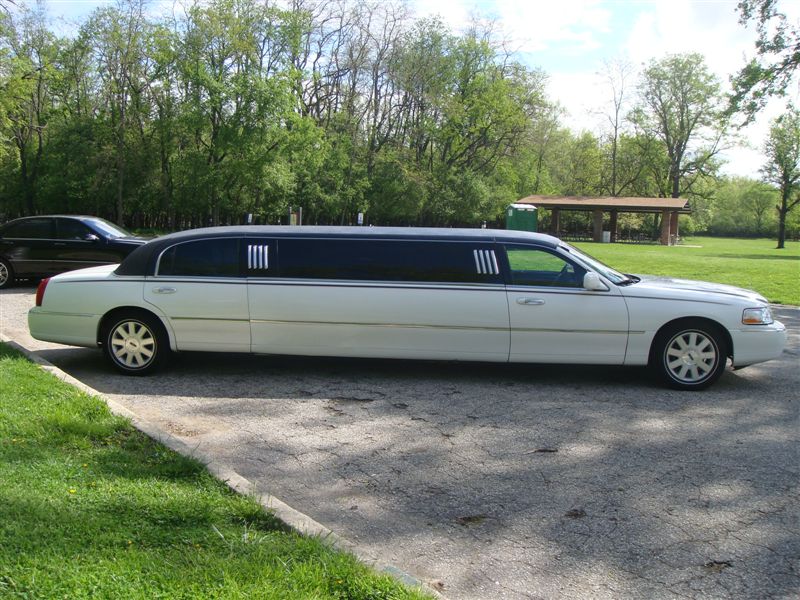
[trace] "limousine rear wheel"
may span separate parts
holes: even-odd
[[[103,342],[106,355],[116,368],[126,374],[147,374],[158,368],[165,359],[169,352],[168,338],[162,324],[156,317],[144,311],[127,311],[116,314],[108,321],[104,330]]]
[[[660,332],[654,342],[651,364],[670,387],[681,390],[699,390],[704,389],[713,383],[723,374],[727,361],[727,348],[724,337],[716,326],[699,319],[688,319],[667,327]]]

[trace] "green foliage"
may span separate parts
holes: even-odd
[[[777,222],[775,207],[778,202],[778,195],[775,189],[764,183],[742,178],[724,179],[717,189],[710,211],[709,222],[705,230],[715,235],[732,236],[768,236],[775,234]]]
[[[163,230],[241,222],[248,213],[259,223],[285,222],[288,207],[303,207],[305,223],[350,224],[363,211],[369,224],[473,225],[501,223],[505,205],[530,194],[668,196],[679,193],[690,198],[696,211],[686,225],[695,230],[727,231],[739,217],[721,220],[714,183],[719,165],[715,157],[722,125],[717,82],[698,55],[676,55],[649,64],[639,84],[639,104],[626,116],[622,96],[615,95],[615,135],[575,134],[562,124],[562,109],[545,97],[546,75],[512,60],[490,31],[477,27],[457,36],[437,19],[411,21],[402,2],[352,3],[331,1],[290,3],[289,9],[250,0],[216,0],[194,4],[173,20],[148,19],[142,0],[127,0],[92,12],[75,36],[60,38],[48,30],[43,14],[23,8],[0,19],[0,218],[44,212],[90,213],[121,221],[131,227]],[[622,217],[630,231],[648,231],[658,224],[636,215]],[[579,230],[586,226],[586,215],[566,215],[564,223]],[[768,217],[755,228],[762,231],[772,225]]]
[[[714,171],[714,158],[718,151],[726,123],[722,108],[722,99],[719,80],[710,72],[700,54],[682,54],[651,61],[645,70],[639,88],[640,104],[631,116],[642,136],[658,140],[668,160],[668,165],[655,164],[653,173],[661,180],[661,187],[665,196],[677,197],[692,192],[698,179]]]
[[[772,124],[769,136],[765,145],[765,151],[768,161],[764,167],[763,172],[766,180],[778,186],[780,193],[780,201],[777,207],[778,215],[778,248],[784,248],[786,233],[786,222],[788,214],[800,203],[800,112],[794,106],[789,106],[787,112],[776,119]]]
[[[729,99],[729,109],[731,113],[739,111],[744,117],[745,123],[749,123],[772,96],[784,96],[800,65],[800,28],[791,25],[785,14],[780,11],[778,0],[740,0],[738,7],[741,25],[755,23],[757,34],[755,45],[757,56],[749,61],[732,79],[733,91]]]

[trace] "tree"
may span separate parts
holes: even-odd
[[[111,132],[115,169],[116,188],[115,193],[115,218],[117,223],[124,224],[126,190],[128,163],[127,139],[129,130],[138,120],[137,109],[142,109],[140,99],[144,91],[144,83],[141,71],[145,66],[144,45],[147,25],[144,15],[144,0],[121,0],[119,7],[98,9],[92,16],[85,33],[94,40],[98,72],[102,87],[103,112]]]
[[[741,0],[738,5],[742,26],[754,21],[757,29],[757,39],[755,43],[757,56],[751,60],[732,78],[733,92],[729,100],[729,108],[730,112],[741,111],[745,117],[745,124],[750,122],[771,96],[783,96],[800,63],[800,29],[790,26],[785,15],[778,10],[778,0]]]
[[[708,69],[702,56],[697,54],[672,55],[660,60],[653,60],[645,70],[639,87],[640,103],[632,118],[639,129],[646,135],[651,135],[660,141],[666,151],[669,163],[666,175],[667,190],[670,196],[676,198],[691,192],[697,180],[716,168],[715,156],[720,151],[726,123],[722,110],[722,100],[719,81]]]
[[[777,207],[779,224],[778,229],[778,249],[783,249],[785,245],[786,217],[793,208],[800,203],[800,111],[791,105],[787,112],[773,121],[768,138],[765,145],[765,153],[769,161],[762,169],[765,180],[778,186],[780,191],[780,203]],[[792,199],[794,193],[798,194]]]
[[[604,62],[603,74],[609,88],[611,100],[610,112],[604,115],[608,122],[608,166],[610,170],[603,185],[604,190],[612,197],[619,196],[626,186],[626,182],[620,181],[619,149],[620,137],[623,133],[624,121],[629,101],[627,97],[629,82],[633,69],[632,65],[623,59]]]

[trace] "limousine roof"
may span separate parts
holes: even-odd
[[[152,240],[138,248],[125,259],[115,272],[119,275],[144,275],[153,272],[156,258],[164,249],[176,243],[201,239],[240,236],[247,238],[286,238],[381,239],[432,241],[436,240],[520,243],[534,244],[551,248],[555,248],[561,243],[559,239],[549,235],[523,231],[482,229],[390,227],[276,226],[250,226],[213,227],[188,230],[166,235]]]

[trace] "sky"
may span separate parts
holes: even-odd
[[[577,132],[586,129],[597,132],[602,129],[610,104],[610,92],[603,78],[604,62],[625,60],[637,70],[652,60],[676,53],[695,52],[702,54],[710,70],[718,76],[725,90],[729,89],[729,80],[755,53],[756,32],[752,26],[744,27],[738,21],[737,0],[413,0],[418,16],[439,15],[456,30],[466,27],[475,16],[493,19],[501,28],[506,38],[525,64],[542,68],[549,75],[548,94],[566,109],[565,123]],[[753,125],[741,131],[722,156],[728,162],[723,169],[724,174],[757,177],[765,159],[762,149],[768,133],[770,121],[784,111],[787,99],[771,101]],[[782,0],[779,7],[794,25],[800,23],[800,0]],[[788,95],[796,104],[800,99],[799,90],[795,85]],[[630,94],[634,93],[632,78]]]
[[[559,102],[565,110],[563,122],[576,132],[584,130],[600,132],[610,101],[610,93],[602,75],[604,61],[625,60],[638,70],[651,60],[677,53],[696,52],[704,56],[707,64],[727,89],[730,76],[739,70],[754,53],[755,32],[752,26],[746,28],[738,23],[737,0],[408,0],[416,17],[439,16],[455,32],[463,31],[475,18],[491,19],[518,59],[528,66],[542,68],[548,75],[548,92],[551,99]],[[785,109],[786,98],[772,102],[722,155],[727,162],[723,170],[725,174],[759,177],[758,169],[766,162],[762,150],[771,121]],[[48,11],[54,19],[77,23],[105,0],[48,0]],[[794,25],[800,23],[800,0],[780,0],[779,7]],[[800,105],[800,91],[796,85],[790,90],[789,97]],[[173,6],[170,0],[156,0],[154,4],[167,8]],[[632,77],[630,95],[634,93]]]

